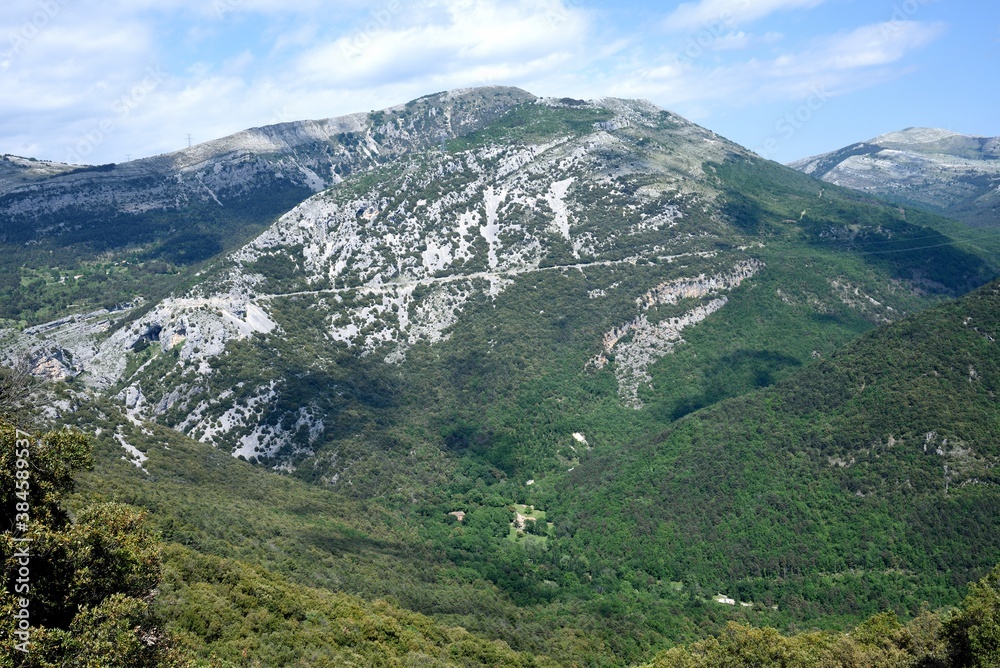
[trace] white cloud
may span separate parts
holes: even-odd
[[[674,32],[694,31],[713,25],[740,25],[761,19],[777,11],[792,9],[807,9],[820,5],[825,0],[701,0],[682,4],[668,16],[664,23],[667,30]]]
[[[789,51],[768,59],[753,58],[725,64],[677,61],[664,65],[639,68],[612,84],[613,94],[625,96],[645,95],[664,105],[698,108],[703,111],[713,105],[744,106],[783,100],[801,100],[821,90],[824,95],[832,96],[867,87],[895,78],[907,71],[897,65],[909,54],[927,45],[942,35],[946,29],[945,24],[910,21],[897,21],[864,26],[851,31],[817,39],[799,51]]]
[[[517,85],[537,94],[578,97],[612,95],[647,98],[690,114],[705,114],[722,107],[803,98],[816,85],[837,94],[901,75],[904,57],[940,36],[944,25],[903,20],[868,26],[801,43],[775,32],[745,33],[739,26],[778,11],[818,6],[823,0],[703,0],[682,5],[668,18],[667,26],[697,26],[729,15],[731,23],[711,32],[709,43],[685,61],[664,54],[662,26],[655,23],[623,32],[610,17],[602,20],[573,0],[343,0],[335,6],[321,0],[219,0],[228,9],[219,20],[217,0],[54,0],[61,9],[16,52],[4,56],[4,35],[20,29],[35,1],[0,4],[0,138],[0,151],[63,159],[89,137],[98,137],[86,159],[92,162],[109,162],[182,148],[188,131],[201,142],[249,127],[307,118],[322,118],[400,103],[434,91],[486,84]],[[155,87],[146,85],[150,69],[159,73]],[[113,130],[95,135],[102,122]]]
[[[736,66],[744,71],[757,70],[762,76],[775,81],[786,80],[790,82],[823,78],[830,80],[850,76],[862,70],[887,66],[897,63],[912,52],[926,46],[941,36],[947,29],[946,24],[911,21],[897,21],[864,26],[848,32],[840,33],[815,40],[813,44],[801,51],[786,53],[758,67]]]
[[[228,60],[223,63],[223,69],[224,71],[233,73],[242,72],[248,69],[255,61],[253,54],[248,51],[243,51],[235,57]]]
[[[911,51],[923,47],[942,35],[948,27],[943,23],[926,23],[915,21],[892,21],[860,28],[851,32],[829,38],[821,48],[824,53],[825,61],[824,65],[832,69],[849,69],[889,64],[898,61]]]
[[[324,10],[324,0],[296,0],[292,2],[285,0],[106,0],[107,10],[120,13],[184,11],[206,18],[220,20],[228,19],[235,15],[252,13],[265,14],[287,14],[291,13],[308,14]],[[359,0],[338,0],[339,9],[344,10],[370,4]],[[65,3],[70,0],[57,0]]]
[[[494,0],[456,0],[424,4],[417,16],[386,12],[382,20],[371,20],[338,39],[311,49],[298,58],[296,71],[300,80],[350,88],[375,86],[423,77],[429,79],[469,77],[470,73],[491,69],[518,76],[548,69],[584,51],[589,24],[583,13],[566,7],[562,2],[501,2]]]
[[[744,49],[749,46],[752,42],[751,36],[744,32],[741,31],[737,32],[731,32],[720,36],[714,40],[710,46],[712,50],[720,51],[731,50],[739,50]]]
[[[156,63],[151,56],[150,35],[143,25],[129,21],[117,22],[104,17],[59,16],[9,53],[0,57],[0,89],[5,91],[0,119],[24,110],[39,113],[86,113],[100,108],[108,97],[127,89],[144,67]]]
[[[300,49],[304,45],[310,45],[315,43],[320,33],[320,25],[316,22],[310,22],[291,30],[282,32],[276,36],[270,55],[274,56],[283,52],[294,52]]]

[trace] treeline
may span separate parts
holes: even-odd
[[[924,612],[906,624],[901,624],[892,612],[875,615],[848,633],[814,632],[785,635],[771,627],[759,628],[731,622],[722,634],[663,652],[644,668],[718,668],[744,666],[803,668],[990,668],[1000,665],[1000,565],[987,576],[970,586],[970,593],[956,610],[940,613]]]

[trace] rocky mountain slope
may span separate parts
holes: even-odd
[[[45,321],[48,314],[78,312],[132,300],[137,294],[159,299],[190,276],[186,268],[243,243],[293,206],[348,176],[476,130],[533,96],[517,89],[494,87],[430,95],[390,109],[322,120],[294,122],[255,128],[168,154],[117,164],[80,167],[7,156],[0,160],[0,244],[11,250],[0,257],[4,278],[0,280],[1,316],[35,324]],[[58,272],[28,270],[24,267],[58,267]]]
[[[489,90],[433,97],[396,109],[398,124],[410,108],[433,120],[439,113],[431,101],[454,100],[456,107],[489,110],[461,123],[478,131],[423,151],[407,153],[353,176],[291,210],[249,243],[199,273],[196,286],[155,303],[125,304],[5,334],[8,351],[29,355],[39,376],[78,380],[118,398],[134,419],[156,420],[234,454],[289,470],[305,465],[330,482],[375,454],[357,439],[377,424],[400,419],[399,395],[415,403],[443,390],[434,430],[455,430],[453,411],[478,404],[461,400],[471,380],[489,378],[493,369],[470,368],[444,383],[432,379],[446,370],[432,358],[445,353],[465,359],[473,349],[504,371],[503,402],[517,402],[518,388],[538,374],[572,384],[614,380],[609,405],[635,412],[654,400],[673,416],[763,383],[877,323],[893,320],[937,295],[960,293],[993,275],[989,262],[949,246],[947,239],[890,208],[867,205],[759,161],[746,150],[649,103],[620,100],[535,100],[521,94],[522,103],[493,119],[513,92]],[[556,434],[546,434],[537,450],[524,441],[511,453],[489,455],[511,472],[536,458],[544,469],[572,459]],[[682,346],[708,322],[725,323],[747,309],[777,309],[781,317],[738,326],[735,339]],[[705,363],[726,366],[726,354],[743,377],[721,390]],[[574,340],[573,358],[553,362],[537,354],[566,336]],[[673,364],[685,364],[689,383],[655,379]],[[825,265],[804,282],[802,266]],[[514,321],[525,323],[519,333],[501,334]],[[803,329],[781,332],[780,318]]]
[[[901,203],[919,206],[956,218],[976,227],[995,226],[1000,220],[1000,138],[965,135],[945,130],[926,128],[909,128],[903,131],[886,134],[830,153],[793,162],[790,166],[827,182],[879,195]]]
[[[268,200],[304,199],[301,192],[317,192],[341,181],[344,176],[393,159],[483,127],[512,106],[533,98],[518,89],[496,87],[471,94],[462,91],[433,95],[385,110],[314,121],[300,121],[255,128],[168,154],[117,164],[79,167],[4,156],[0,188],[0,218],[4,223],[1,239],[6,242],[36,241],[45,237],[69,234],[75,239],[86,230],[107,237],[109,221],[125,216],[128,226],[142,226],[141,215],[156,212],[177,212],[193,206],[235,207],[266,206]]]

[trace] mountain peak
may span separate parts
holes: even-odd
[[[266,153],[283,153],[305,144],[336,141],[338,135],[354,133],[363,134],[373,129],[385,120],[393,117],[426,114],[437,117],[439,109],[444,118],[461,117],[456,123],[447,119],[440,130],[451,137],[461,133],[474,123],[473,116],[481,112],[491,117],[498,111],[538,99],[533,94],[515,87],[491,85],[471,88],[459,88],[427,95],[410,101],[367,113],[362,112],[327,118],[284,122],[247,129],[225,137],[170,153],[177,166],[197,165],[222,153],[241,152]]]
[[[1000,200],[1000,138],[961,134],[947,129],[910,127],[903,130],[889,133],[825,154],[793,162],[789,166],[828,182],[884,196],[904,204],[914,204],[959,219],[976,226],[991,225],[996,219],[996,208]]]
[[[892,144],[926,144],[956,137],[964,137],[965,135],[947,129],[918,127],[908,127],[903,130],[882,134],[866,143],[881,145]]]

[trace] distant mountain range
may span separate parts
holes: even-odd
[[[927,128],[909,128],[903,131],[890,133],[825,154],[789,163],[791,167],[827,182],[886,197],[899,203],[919,206],[960,220],[977,227],[988,227],[1000,224],[1000,138],[965,135],[946,130]]]

